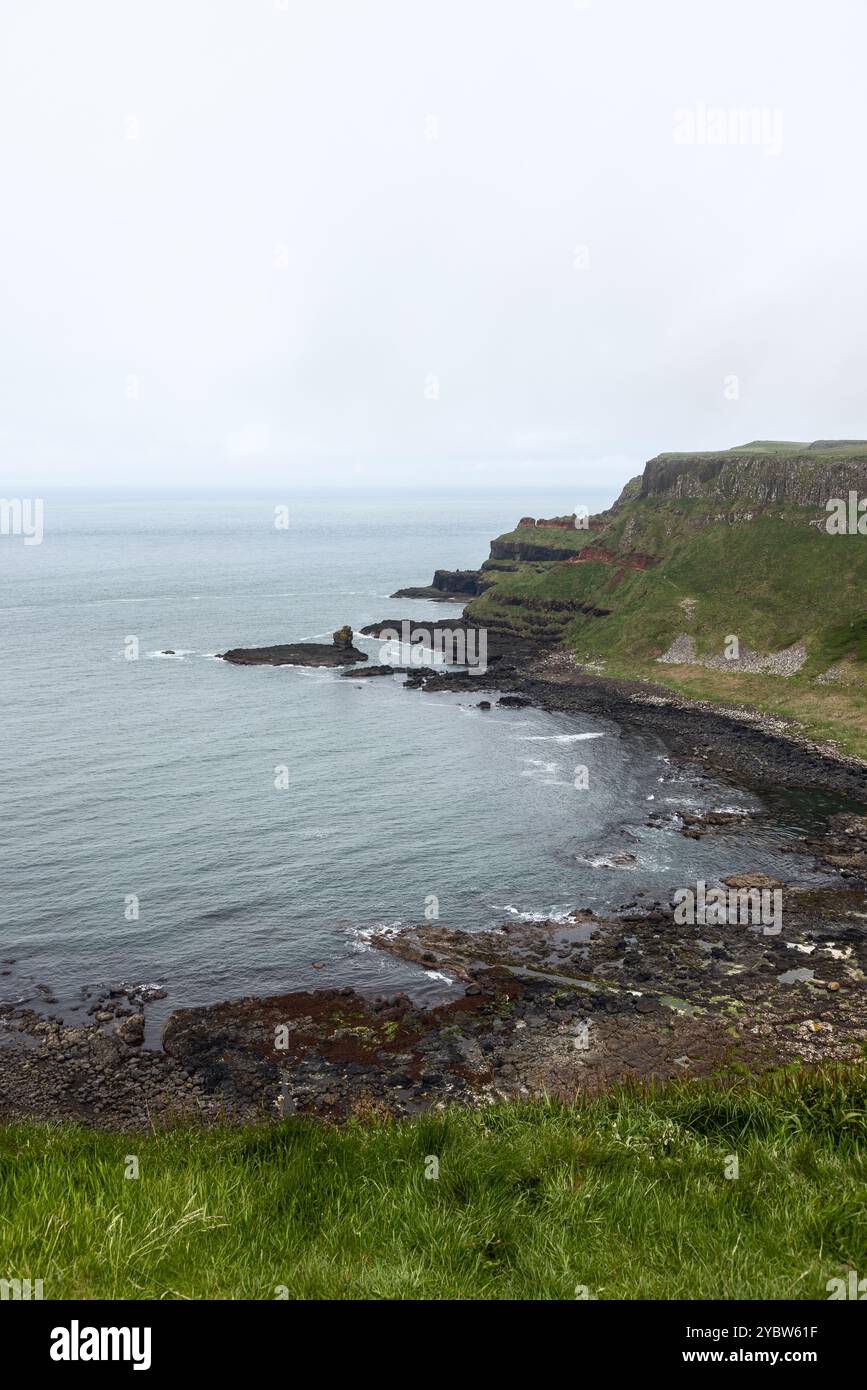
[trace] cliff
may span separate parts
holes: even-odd
[[[639,494],[643,498],[669,496],[713,499],[721,503],[748,502],[761,506],[781,504],[802,507],[823,507],[829,497],[845,496],[853,489],[867,496],[867,441],[818,441],[814,444],[763,446],[759,442],[719,454],[662,454],[646,463]]]
[[[810,444],[758,441],[720,453],[667,453],[649,460],[640,476],[630,481],[610,509],[579,524],[567,517],[542,525],[524,516],[514,531],[495,539],[481,571],[488,586],[468,604],[466,617],[495,629],[567,644],[586,660],[609,659],[622,668],[660,660],[769,674],[823,676],[833,667],[829,680],[862,671],[867,652],[867,534],[858,534],[857,499],[867,499],[867,440],[821,440]],[[835,534],[828,524],[834,498],[845,518]]]
[[[417,598],[438,601],[462,601],[468,597],[480,594],[485,586],[483,578],[478,570],[453,570],[437,569],[431,584],[426,586],[416,586],[400,589],[391,595],[392,598]]]

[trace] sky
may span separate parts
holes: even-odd
[[[723,448],[757,438],[867,437],[864,132],[867,128],[867,3],[856,0],[459,0],[0,0],[0,457],[0,492],[18,484],[423,486],[620,485],[658,451]]]

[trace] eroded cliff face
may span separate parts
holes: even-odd
[[[566,545],[548,544],[540,542],[511,539],[498,539],[491,542],[490,559],[495,560],[540,561],[557,561],[570,559],[576,554],[575,544]]]
[[[435,590],[445,593],[473,595],[479,593],[479,572],[474,570],[452,570],[437,569],[434,574],[432,586]]]
[[[793,454],[779,454],[743,449],[715,455],[659,455],[646,463],[638,495],[642,498],[664,497],[717,499],[726,502],[748,502],[760,506],[776,505],[824,507],[830,498],[846,497],[851,489],[867,496],[867,445],[856,441],[818,441],[814,444],[799,446]]]
[[[513,531],[495,539],[482,571],[492,583],[464,610],[471,621],[518,635],[565,642],[588,659],[610,658],[623,664],[671,659],[688,638],[702,664],[715,663],[733,634],[765,671],[777,670],[768,654],[801,652],[804,674],[817,678],[841,658],[860,666],[862,639],[867,639],[863,597],[867,587],[867,538],[858,527],[861,514],[851,499],[867,498],[867,442],[822,440],[812,444],[757,441],[722,453],[662,454],[650,460],[607,511],[578,522],[561,517],[544,526],[528,515]],[[835,532],[828,522],[833,500],[847,502],[845,524]],[[723,669],[736,670],[733,657]]]
[[[415,598],[435,600],[458,601],[476,596],[482,592],[486,586],[486,582],[480,571],[472,570],[453,570],[437,569],[430,585],[404,587],[391,594],[392,598]]]
[[[629,552],[625,554],[617,554],[606,547],[597,545],[591,545],[581,550],[577,555],[572,557],[567,563],[573,564],[597,561],[609,565],[620,565],[636,569],[646,569],[660,562],[658,557],[638,552]]]

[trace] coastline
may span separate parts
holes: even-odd
[[[247,1122],[301,1112],[340,1121],[354,1114],[409,1115],[455,1102],[473,1105],[552,1094],[564,1099],[626,1081],[653,1084],[680,1077],[753,1072],[797,1061],[859,1059],[867,1033],[857,1011],[858,986],[867,968],[867,816],[830,817],[826,831],[800,846],[839,879],[829,888],[782,887],[786,927],[778,938],[737,927],[676,927],[670,903],[628,904],[606,916],[577,910],[566,922],[506,923],[500,931],[471,934],[429,925],[373,936],[376,948],[451,976],[465,992],[435,1009],[418,1007],[407,993],[369,1000],[348,988],[298,991],[219,1002],[169,1014],[160,1051],[140,1048],[147,999],[122,1000],[113,1034],[102,1030],[113,1014],[78,1028],[30,1010],[4,1006],[5,1035],[0,1093],[0,1119],[63,1118],[99,1127],[137,1129],[180,1119],[198,1123]],[[867,800],[867,765],[798,736],[797,731],[764,715],[708,707],[648,683],[606,678],[580,668],[568,653],[535,648],[526,654],[507,641],[484,676],[420,669],[407,672],[406,687],[431,694],[443,690],[512,696],[557,713],[590,711],[658,735],[674,759],[769,794],[812,790],[862,810]],[[694,817],[680,832],[692,837],[719,832],[720,825]]]

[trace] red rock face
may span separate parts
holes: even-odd
[[[657,557],[637,552],[619,555],[602,546],[587,546],[566,563],[579,563],[593,561],[609,564],[615,564],[621,567],[644,570],[658,563]]]

